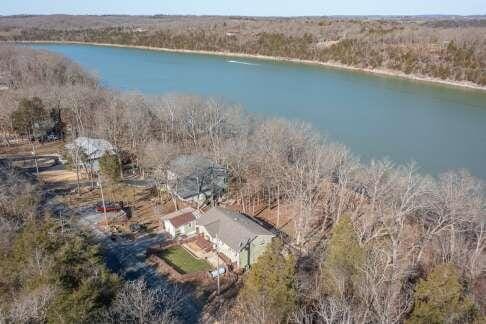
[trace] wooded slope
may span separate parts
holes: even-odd
[[[455,81],[463,81],[486,86],[486,19],[482,17],[429,17],[347,18],[311,17],[288,18],[185,16],[58,16],[24,16],[0,18],[0,40],[44,40],[93,42],[166,48],[254,54],[328,62],[336,62],[359,68],[384,69],[420,76]]]

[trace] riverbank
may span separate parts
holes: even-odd
[[[486,86],[482,86],[469,82],[464,81],[444,80],[430,77],[406,74],[395,70],[362,68],[355,67],[335,62],[324,62],[283,57],[269,56],[253,54],[208,51],[200,50],[192,50],[152,47],[148,46],[128,45],[105,43],[66,41],[8,41],[5,43],[44,44],[72,44],[124,48],[129,48],[156,51],[177,53],[194,54],[218,56],[236,58],[244,58],[280,62],[285,62],[310,65],[320,66],[337,69],[347,70],[372,74],[429,83],[438,84],[447,86],[486,91]]]

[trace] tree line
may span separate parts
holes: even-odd
[[[80,26],[76,28],[64,28],[61,22],[59,26],[50,28],[38,23],[15,28],[13,33],[8,24],[3,27],[7,30],[0,40],[39,40],[92,42],[165,48],[253,54],[328,62],[335,62],[355,67],[374,69],[378,68],[438,79],[469,82],[479,85],[486,85],[486,43],[484,39],[484,20],[433,21],[387,20],[295,18],[291,19],[243,19],[200,17],[174,19],[153,17],[152,22],[134,19],[132,24],[126,21],[122,25],[97,17],[95,27],[90,27],[79,21]]]
[[[46,108],[57,106],[73,137],[86,136],[106,139],[114,145],[118,154],[142,175],[163,184],[169,162],[181,154],[197,154],[205,156],[226,167],[232,175],[228,196],[241,206],[242,211],[251,214],[262,204],[274,211],[273,225],[278,228],[288,225],[289,231],[248,274],[237,297],[220,300],[218,305],[206,305],[211,316],[234,321],[243,319],[249,322],[315,322],[337,323],[346,322],[417,323],[450,321],[459,323],[479,321],[485,313],[484,297],[486,230],[486,202],[483,183],[465,171],[451,171],[435,177],[420,174],[416,165],[397,165],[385,159],[362,163],[346,148],[324,138],[308,124],[273,118],[261,118],[246,112],[241,107],[210,98],[182,95],[148,97],[140,94],[109,91],[92,82],[73,83],[10,89],[0,95],[2,114],[10,117],[24,98],[38,97]],[[14,130],[7,117],[2,129],[14,134]],[[436,295],[439,286],[447,293]],[[10,51],[33,51],[25,48]]]

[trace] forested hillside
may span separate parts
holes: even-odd
[[[14,145],[7,140],[20,136],[11,121],[17,110],[25,108],[25,100],[41,102],[43,111],[60,110],[71,136],[87,136],[106,139],[115,146],[117,152],[131,161],[137,172],[163,183],[170,160],[181,154],[198,153],[227,167],[231,178],[228,199],[238,202],[244,212],[254,214],[256,202],[261,202],[274,212],[268,221],[282,234],[243,278],[237,290],[205,304],[201,317],[210,322],[216,320],[232,323],[321,323],[481,323],[486,313],[486,202],[483,183],[464,171],[451,171],[436,178],[420,174],[414,164],[402,166],[383,160],[361,163],[344,147],[327,140],[307,124],[280,119],[263,119],[220,101],[186,95],[155,97],[145,97],[139,94],[113,92],[99,86],[94,78],[85,74],[74,64],[55,55],[26,48],[0,47],[0,72],[7,76],[9,88],[0,92],[1,129],[3,145]],[[153,312],[157,298],[146,298],[147,288],[140,283],[130,283],[120,290],[118,280],[104,268],[96,248],[83,234],[64,238],[54,222],[39,214],[37,188],[11,175],[3,176],[0,194],[0,209],[2,256],[0,263],[0,315],[11,321],[27,318],[35,322],[58,322],[61,317],[73,322],[89,321],[97,316],[108,322],[124,319],[135,321],[132,309],[123,304],[127,295],[150,304],[146,308],[148,317],[140,322],[180,320],[170,305],[160,306],[166,313]],[[270,44],[274,43],[273,36],[260,36]],[[47,113],[38,115],[40,119],[50,118]],[[102,29],[91,31],[102,37]],[[301,42],[312,42],[306,35]],[[37,302],[33,309],[27,301]],[[60,30],[58,35],[72,35]],[[83,271],[88,264],[91,271]]]
[[[71,220],[76,216],[73,210],[64,211],[63,219],[53,209],[52,194],[48,194],[43,182],[26,172],[18,170],[8,159],[4,159],[4,148],[12,145],[8,137],[17,131],[23,134],[27,126],[33,128],[33,123],[52,118],[61,109],[63,114],[80,105],[90,105],[93,109],[96,103],[83,100],[83,94],[98,90],[97,81],[82,70],[79,66],[60,56],[29,49],[0,46],[0,73],[2,84],[9,88],[0,90],[0,203],[0,323],[130,323],[147,321],[161,323],[177,322],[176,308],[167,301],[168,296],[177,296],[179,305],[183,300],[176,290],[148,287],[143,280],[127,282],[107,268],[103,252],[91,233],[77,226]],[[143,302],[143,309],[136,309]]]
[[[315,17],[285,18],[155,16],[20,16],[0,18],[0,40],[43,40],[91,42],[146,46],[166,48],[254,54],[326,62],[335,62],[359,68],[382,69],[444,80],[463,81],[482,86],[486,85],[486,21],[483,17],[445,17],[441,20],[428,17],[390,18],[321,18]]]

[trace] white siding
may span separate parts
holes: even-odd
[[[172,224],[169,220],[164,220],[164,227],[167,232],[174,238],[175,238],[176,234],[176,230]]]
[[[238,257],[238,253],[237,253],[232,249],[225,244],[221,242],[219,242],[218,246],[221,253],[222,253],[232,260],[232,262],[239,262]]]

